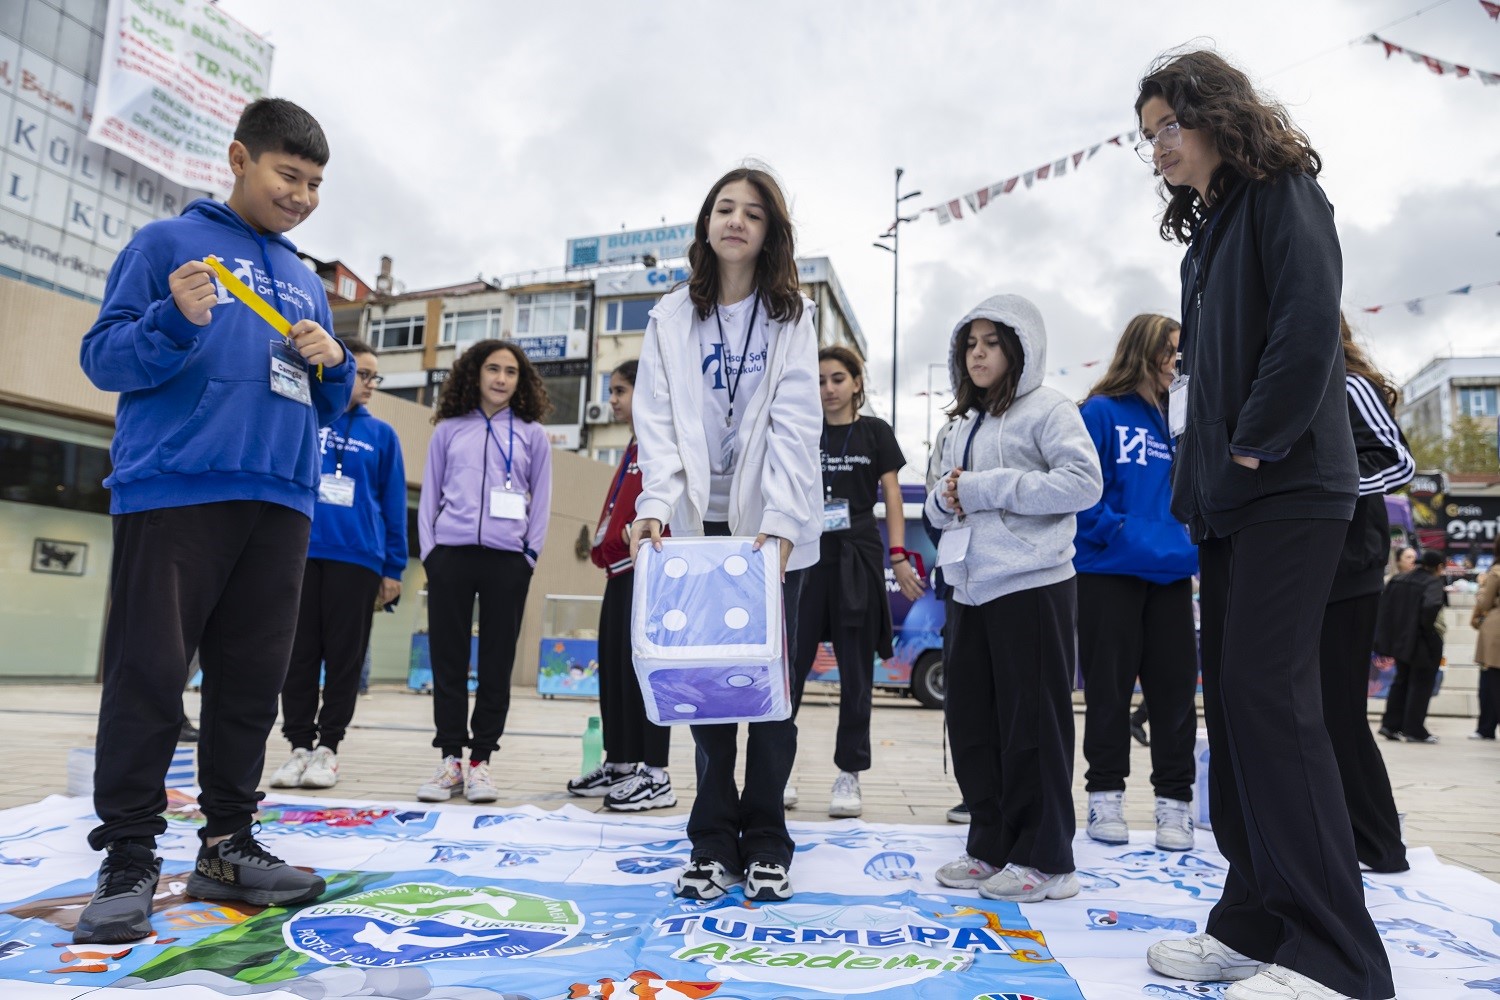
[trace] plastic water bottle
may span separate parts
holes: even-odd
[[[597,716],[589,716],[585,731],[582,736],[582,763],[580,775],[585,775],[600,767],[602,762],[603,750],[601,719]]]

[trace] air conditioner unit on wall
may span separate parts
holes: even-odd
[[[600,401],[586,403],[585,412],[585,423],[591,425],[605,425],[613,422],[612,411],[608,403]]]

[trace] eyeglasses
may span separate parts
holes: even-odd
[[[369,371],[357,370],[357,375],[360,381],[373,387],[377,387],[382,384],[384,380],[384,376]]]
[[[1172,122],[1161,129],[1153,138],[1143,138],[1133,147],[1142,161],[1149,164],[1153,162],[1154,156],[1154,150],[1158,147],[1164,152],[1174,150],[1180,147],[1182,143],[1181,127],[1179,122]]]

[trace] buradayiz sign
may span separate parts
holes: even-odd
[[[637,230],[631,230],[567,240],[566,249],[566,266],[570,268],[635,262],[650,257],[659,261],[684,258],[693,240],[694,228],[692,223]]]

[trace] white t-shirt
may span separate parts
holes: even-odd
[[[764,302],[756,309],[753,295],[736,303],[720,306],[704,320],[694,315],[693,328],[700,351],[700,366],[704,379],[704,427],[709,450],[710,492],[705,521],[728,522],[730,485],[738,457],[735,450],[736,433],[749,405],[765,376],[769,350],[769,325]],[[752,311],[755,315],[755,329],[746,334]]]

